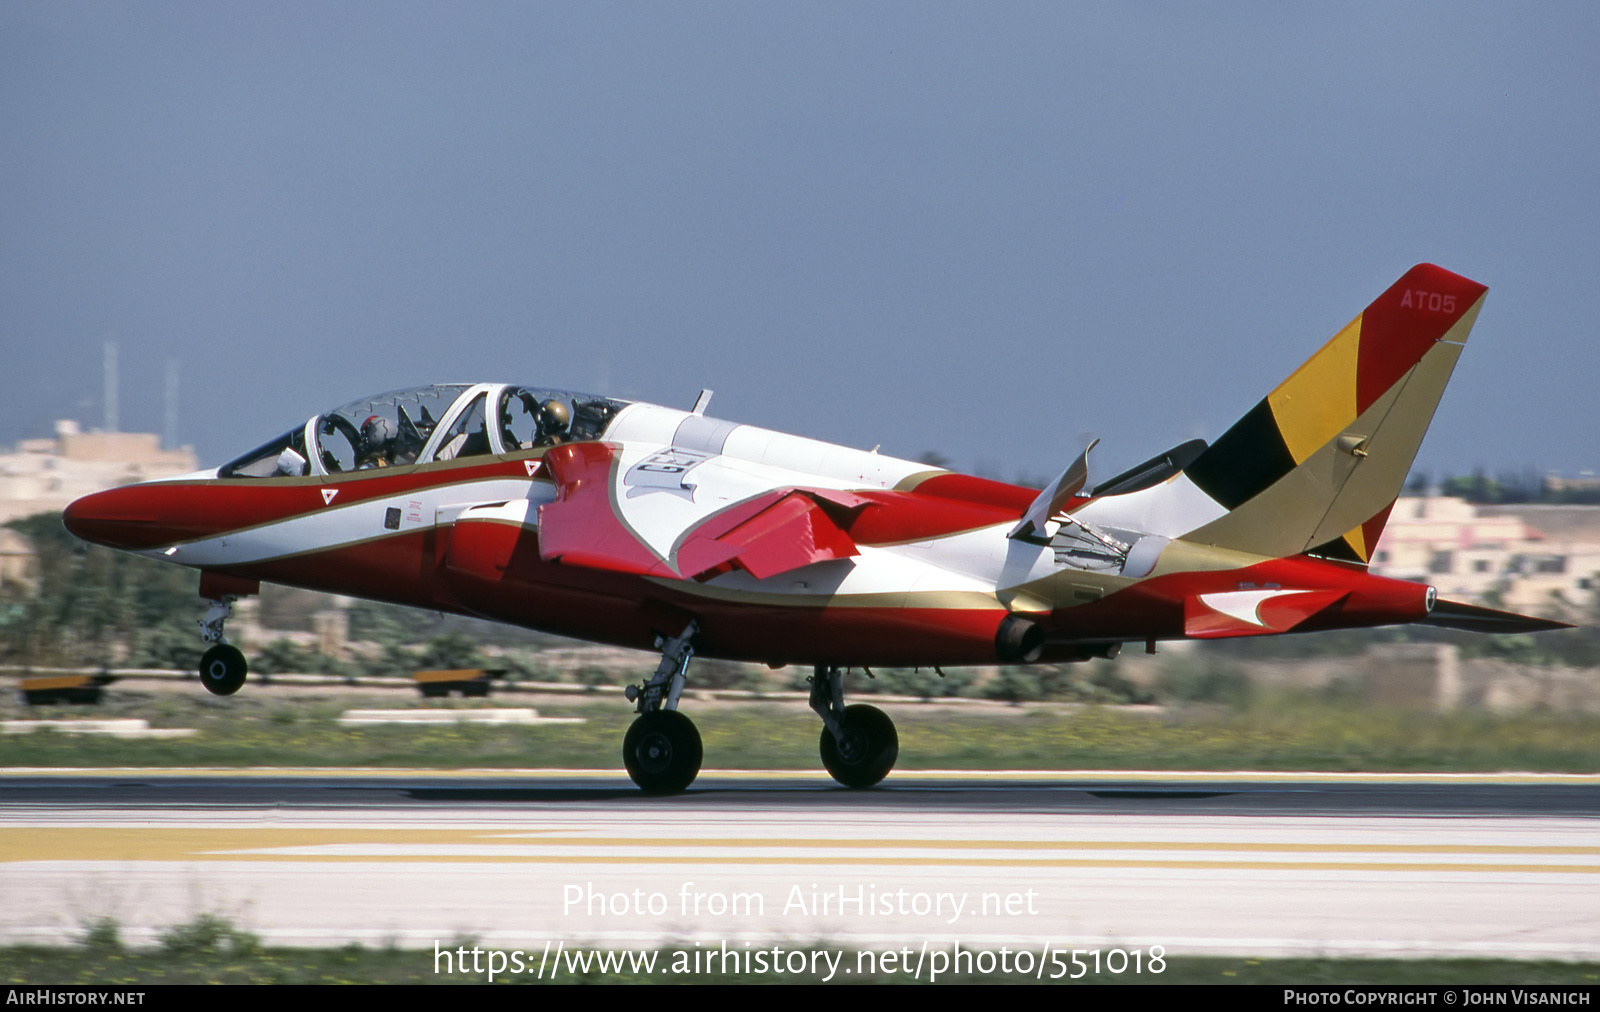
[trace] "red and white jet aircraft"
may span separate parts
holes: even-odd
[[[1416,622],[1484,631],[1555,629],[1562,624],[1438,600],[1432,587],[1370,575],[1367,563],[1480,308],[1487,288],[1429,264],[1412,269],[1211,445],[1194,439],[1089,488],[1086,450],[1043,492],[705,416],[706,393],[691,411],[501,382],[435,385],[364,399],[317,416],[215,470],[117,488],[73,502],[64,522],[80,538],[201,570],[200,595],[210,600],[200,677],[211,692],[230,695],[246,680],[246,659],[222,637],[232,601],[267,581],[502,621],[585,639],[662,652],[655,675],[627,692],[639,712],[624,741],[624,765],[645,791],[678,792],[694,781],[703,755],[698,731],[678,707],[692,655],[815,667],[810,705],[822,717],[821,760],[837,781],[856,788],[880,782],[897,760],[897,731],[878,708],[844,704],[842,674],[850,667],[1051,663],[1113,656],[1125,642],[1247,636]]]

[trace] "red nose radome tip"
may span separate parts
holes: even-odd
[[[104,491],[85,496],[69,504],[63,512],[63,523],[68,531],[82,540],[114,548],[131,549],[152,547],[166,542],[168,536],[156,516],[151,516],[125,488]]]

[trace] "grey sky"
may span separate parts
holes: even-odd
[[[909,457],[933,449],[1008,477],[1059,470],[1093,432],[1102,475],[1196,435],[1213,438],[1412,264],[1428,259],[1491,286],[1488,303],[1418,461],[1427,470],[1597,467],[1595,295],[1600,288],[1600,10],[1591,5],[438,4],[4,3],[0,23],[0,443],[45,432],[55,416],[100,421],[100,341],[113,332],[122,346],[122,427],[161,431],[164,360],[182,359],[181,437],[213,465],[330,406],[388,388],[462,378],[524,381],[689,406],[702,385],[717,389],[712,414]]]

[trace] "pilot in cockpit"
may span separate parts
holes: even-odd
[[[379,415],[368,416],[360,428],[361,445],[356,465],[357,469],[369,469],[388,466],[394,463],[397,434],[396,426],[386,417]]]
[[[557,445],[570,441],[571,410],[559,400],[549,399],[542,404],[539,415],[539,429],[537,445],[544,446]]]

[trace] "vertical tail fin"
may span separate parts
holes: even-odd
[[[1229,512],[1183,536],[1186,540],[1279,557],[1311,552],[1365,563],[1402,486],[1488,288],[1427,263],[1411,269],[1186,468],[1187,478]]]

